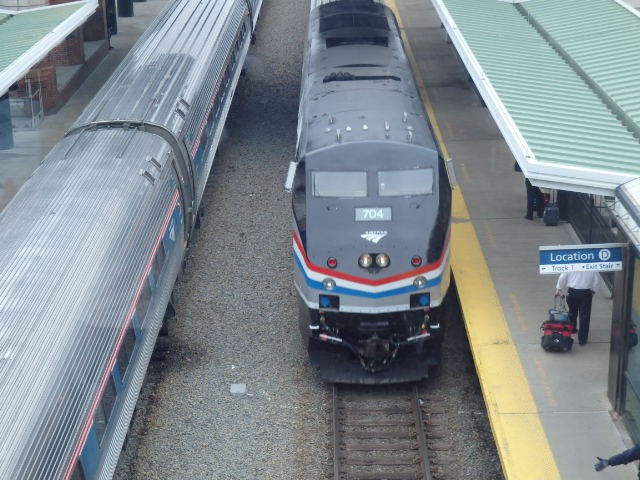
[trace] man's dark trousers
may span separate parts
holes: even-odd
[[[591,310],[593,294],[590,289],[576,289],[568,288],[567,303],[569,310],[569,320],[575,325],[578,318],[579,318],[579,326],[578,339],[579,343],[583,344],[587,342],[589,331]]]
[[[539,187],[535,187],[530,183],[529,179],[525,179],[525,183],[527,196],[527,209],[525,218],[532,220],[534,209],[536,212],[538,217],[542,219],[543,215],[545,206],[544,201],[544,196],[542,192]]]

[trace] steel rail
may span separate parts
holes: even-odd
[[[338,384],[332,384],[332,420],[333,436],[334,440],[333,444],[334,466],[334,480],[340,480],[340,474],[341,476],[340,467],[340,444],[341,440],[340,436],[339,419],[338,396]]]
[[[424,425],[418,392],[417,384],[412,384],[400,389],[396,386],[391,389],[383,386],[365,389],[360,386],[355,387],[332,384],[332,416],[334,469],[333,474],[334,480],[353,479],[364,479],[433,480],[429,462]]]
[[[413,384],[412,388],[414,397],[414,410],[416,422],[417,438],[418,442],[422,468],[424,477],[424,480],[433,480],[431,473],[426,442],[426,432],[425,432],[417,384]]]

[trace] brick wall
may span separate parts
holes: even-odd
[[[105,0],[99,0],[99,4],[96,12],[84,23],[83,29],[84,39],[87,41],[94,41],[107,39],[107,29]]]
[[[32,94],[40,87],[43,104],[43,108],[46,113],[56,112],[59,107],[59,92],[58,92],[55,66],[42,66],[32,69],[25,78],[30,78]],[[28,97],[27,82],[23,79],[18,82],[18,88],[14,90],[10,91],[10,97]],[[37,82],[40,77],[40,83]]]
[[[54,66],[42,66],[38,69],[40,73],[40,80],[41,92],[45,114],[51,112],[55,112],[60,107],[57,107],[59,93],[57,88],[57,84],[55,68]],[[32,78],[37,79],[37,73],[34,68]],[[32,88],[37,88],[37,84],[32,84]]]
[[[83,37],[81,29],[77,29],[74,33],[68,36],[63,43],[59,45],[49,52],[47,56],[39,63],[43,65],[57,65],[61,66],[78,65],[84,63],[84,58]]]
[[[17,83],[17,88],[9,92],[9,97],[24,99],[28,98],[30,93],[37,102],[37,93],[40,88],[39,96],[42,100],[43,110],[45,114],[55,113],[63,104],[61,95],[57,87],[57,82],[55,68],[54,66],[47,66],[37,69],[32,69],[29,74]],[[27,79],[31,80],[31,93],[27,88]]]
[[[32,91],[38,88],[37,71],[31,70],[27,76],[26,76],[17,83],[17,88],[13,89],[9,91],[9,96],[16,98],[24,97],[28,96],[27,83],[25,79],[29,78],[31,81]]]
[[[107,39],[106,8],[105,6],[106,0],[98,0],[98,7],[94,13],[85,23],[82,29],[85,41],[95,41]],[[76,0],[50,0],[48,4],[53,5],[68,3]]]
[[[27,76],[32,79],[32,89],[38,88],[37,81],[39,71],[43,106],[45,114],[51,114],[57,112],[72,95],[95,68],[108,52],[106,23],[105,0],[99,0],[98,9],[84,24],[65,39],[62,43],[51,50],[46,57],[33,68]],[[56,74],[56,66],[73,66],[77,65],[81,66],[62,91],[58,90]],[[85,58],[84,51],[84,41],[96,41],[103,42],[91,58]],[[25,81],[19,81],[18,90],[11,92],[11,96],[22,96],[26,95]],[[49,0],[50,5],[62,4],[74,0]]]

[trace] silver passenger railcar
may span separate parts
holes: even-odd
[[[326,380],[340,382],[384,383],[417,380],[427,376],[429,367],[437,364],[445,321],[442,307],[450,282],[449,252],[450,246],[451,188],[446,168],[429,124],[392,11],[382,3],[371,0],[312,1],[303,71],[299,115],[297,157],[289,172],[288,185],[292,190],[295,285],[301,301],[300,329],[309,343],[310,360]]]
[[[157,336],[183,261],[230,103],[251,39],[262,0],[176,0],[167,5],[74,125],[0,214],[0,479],[71,479],[112,478]]]

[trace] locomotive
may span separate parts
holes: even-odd
[[[447,168],[424,109],[393,12],[382,3],[372,0],[312,1],[304,60],[300,99],[296,159],[290,165],[286,186],[292,193],[294,280],[300,303],[299,326],[309,349],[310,362],[326,381],[346,383],[389,383],[419,380],[428,376],[429,368],[440,363],[440,347],[446,322],[444,304],[450,281],[451,188]]]
[[[157,337],[171,308],[171,295],[201,210],[202,196],[260,10],[261,0],[177,0],[169,2],[61,141],[54,147],[0,215],[0,479],[105,479],[113,476]]]

